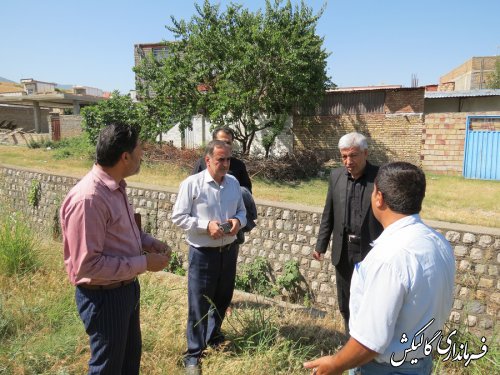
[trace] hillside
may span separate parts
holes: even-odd
[[[8,79],[0,76],[0,82],[2,82],[15,83],[15,82]]]
[[[13,82],[0,82],[0,95],[1,93],[12,92],[18,92],[23,91],[23,87],[21,84]]]

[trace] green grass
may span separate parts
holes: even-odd
[[[494,227],[500,227],[500,181],[467,180],[461,177],[441,175],[435,175],[428,173],[427,178],[428,186],[426,196],[423,205],[422,215],[423,219],[447,221],[457,223]],[[1,163],[25,167],[42,171],[58,173],[80,177],[84,175],[90,168],[93,162],[89,156],[91,150],[81,138],[63,141],[63,146],[48,150],[46,148],[30,149],[20,146],[0,146]],[[252,181],[255,198],[262,200],[291,203],[319,207],[323,207],[328,187],[326,179],[316,178],[305,181],[293,183],[283,183],[256,178]],[[176,188],[189,172],[176,165],[143,162],[140,174],[127,179],[132,182]]]
[[[21,274],[32,271],[36,268],[38,262],[36,254],[34,250],[35,246],[35,237],[28,225],[25,218],[21,215],[17,213],[4,213],[0,213],[0,273],[9,275]]]

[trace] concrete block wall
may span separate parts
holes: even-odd
[[[82,128],[82,116],[78,115],[60,115],[60,123],[61,139],[66,138],[75,137],[81,135],[83,131]]]
[[[330,250],[322,262],[315,261],[310,255],[315,246],[321,218],[321,208],[310,207],[257,200],[258,216],[258,225],[247,237],[246,242],[240,247],[239,264],[249,263],[259,256],[267,259],[275,275],[279,275],[285,262],[291,259],[298,260],[303,280],[301,285],[312,294],[316,307],[337,311],[334,267],[330,264]],[[500,313],[500,282],[498,275],[500,264],[500,229],[469,226],[442,222],[428,222],[431,226],[443,233],[453,246],[456,257],[457,272],[454,304],[450,319],[453,324],[460,328],[464,324],[473,332],[488,335],[489,339],[496,328],[496,324]],[[50,230],[54,227],[54,219],[57,214],[60,203],[71,187],[77,182],[78,178],[40,172],[0,165],[0,197],[6,200],[15,209],[26,213],[40,227]],[[136,212],[141,214],[143,227],[168,243],[176,251],[182,252],[185,261],[187,248],[184,233],[171,223],[171,212],[177,196],[176,189],[172,189],[138,184],[129,184],[127,192]],[[38,208],[30,207],[27,197],[33,180],[39,181],[41,185],[41,198]]]
[[[34,122],[34,110],[32,107],[10,106],[0,106],[0,121],[6,120],[9,121],[13,121],[17,126],[17,128],[21,128],[25,131],[34,131],[35,127]],[[49,123],[48,117],[49,113],[49,109],[40,108],[40,114],[41,112],[40,121],[40,128],[42,133],[47,133],[49,128],[48,121]]]

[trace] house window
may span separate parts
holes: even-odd
[[[167,47],[155,47],[157,48],[153,48],[152,52],[155,59],[155,60],[160,61],[168,57],[169,54],[168,53]]]

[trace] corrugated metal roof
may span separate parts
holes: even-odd
[[[500,89],[482,89],[480,90],[474,90],[452,91],[426,91],[424,97],[427,99],[450,98],[471,97],[496,96],[500,96]]]

